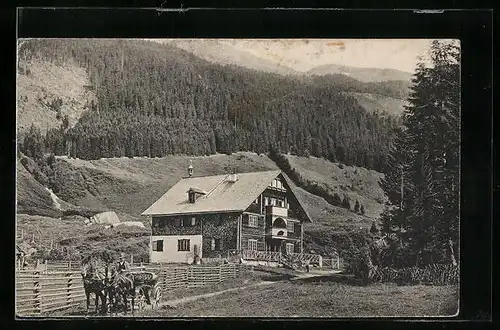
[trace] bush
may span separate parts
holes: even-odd
[[[458,266],[450,264],[431,264],[421,268],[415,266],[398,269],[387,267],[380,268],[376,267],[372,268],[369,272],[368,279],[373,282],[392,282],[401,285],[433,285],[438,286],[458,284],[459,276]]]

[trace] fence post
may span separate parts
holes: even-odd
[[[131,254],[130,257],[130,264],[132,267],[133,263],[133,254]]]
[[[322,256],[320,255],[318,259],[319,267],[320,268],[322,268]]]
[[[44,269],[45,267],[45,272],[49,271],[48,270],[48,262],[46,258],[44,263],[45,263],[44,267],[45,265]]]
[[[36,315],[40,315],[42,310],[41,301],[41,290],[40,273],[38,269],[34,271],[33,275],[34,299],[34,314]]]
[[[340,270],[340,259],[338,254],[337,257],[337,269]]]
[[[68,279],[67,286],[67,303],[69,306],[72,302],[72,296],[71,298],[72,292],[71,293],[72,287],[72,282],[71,273],[69,272],[65,275],[69,277]]]
[[[68,265],[68,269],[71,270],[72,269],[72,265],[71,260],[69,260]]]
[[[219,283],[222,282],[222,269],[223,265],[221,263],[219,266]]]

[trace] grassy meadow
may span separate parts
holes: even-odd
[[[229,292],[213,297],[204,298],[173,308],[165,307],[157,311],[143,311],[141,316],[173,317],[334,317],[414,317],[451,316],[457,313],[458,307],[458,288],[453,286],[436,287],[432,286],[398,286],[394,284],[375,284],[367,286],[358,286],[346,283],[330,282],[306,283],[299,281],[283,281],[268,285],[255,287]]]

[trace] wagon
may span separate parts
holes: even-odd
[[[135,291],[135,300],[137,304],[139,310],[144,309],[146,305],[150,305],[152,309],[156,309],[158,307],[161,297],[161,287],[159,281],[158,275],[152,272],[148,271],[139,271],[130,273],[133,274]]]

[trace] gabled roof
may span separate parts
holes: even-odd
[[[146,210],[141,215],[164,215],[187,214],[225,212],[244,212],[252,203],[270,184],[273,180],[281,174],[280,170],[258,172],[238,173],[238,179],[234,182],[230,182],[228,174],[211,176],[182,178],[162,196]],[[207,194],[197,198],[196,203],[189,203],[187,193],[193,186]],[[291,181],[285,177],[288,184]],[[289,184],[293,193],[292,184]],[[309,221],[311,221],[309,216],[306,212]]]

